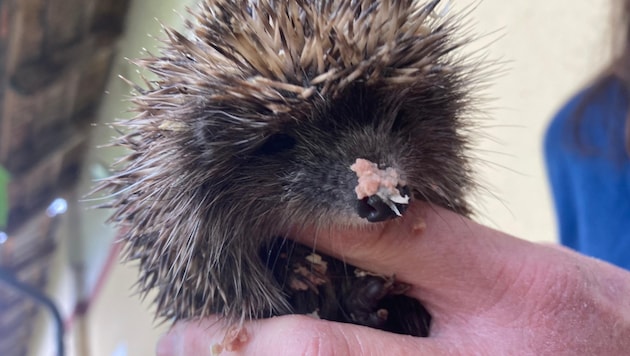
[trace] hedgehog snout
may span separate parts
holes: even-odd
[[[366,219],[371,222],[380,222],[402,215],[406,209],[410,199],[410,191],[406,184],[405,180],[401,178],[399,171],[395,168],[377,164],[363,158],[359,158],[350,166],[350,170],[356,173],[357,179],[357,184],[355,191],[358,201],[356,205],[356,209],[359,216]]]
[[[356,206],[356,210],[359,216],[366,219],[370,222],[382,222],[402,215],[406,210],[408,206],[407,203],[398,203],[394,202],[389,199],[381,197],[379,194],[375,194],[368,197],[358,200]],[[408,187],[400,185],[396,187],[402,197],[409,197],[409,191]]]

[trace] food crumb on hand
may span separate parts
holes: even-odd
[[[211,350],[211,355],[220,355],[224,351],[231,352],[236,351],[245,343],[249,340],[249,336],[246,330],[243,326],[231,326],[227,331],[222,342],[220,344],[216,344],[212,345]]]

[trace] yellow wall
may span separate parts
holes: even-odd
[[[195,0],[132,0],[124,37],[119,45],[116,59],[99,114],[99,119],[93,130],[94,147],[88,154],[78,197],[69,202],[69,211],[64,217],[64,223],[61,228],[59,245],[52,268],[48,292],[58,303],[65,318],[70,313],[76,300],[92,293],[107,258],[114,235],[114,229],[104,223],[110,212],[88,208],[99,203],[81,200],[94,184],[95,170],[107,166],[118,153],[114,151],[95,148],[109,141],[113,133],[104,124],[113,122],[117,118],[129,117],[125,100],[130,92],[129,87],[116,76],[122,75],[140,83],[135,67],[124,58],[139,58],[144,47],[155,53],[157,42],[148,35],[160,36],[160,22],[181,29],[181,15],[186,13],[185,6]],[[164,329],[154,324],[149,302],[142,304],[137,296],[133,295],[133,286],[138,272],[133,266],[116,263],[94,302],[86,319],[76,319],[66,338],[67,355],[98,356],[152,355],[157,337]],[[29,355],[54,356],[54,331],[48,315],[40,312],[38,325],[33,336]],[[71,266],[80,266],[84,273],[80,282],[75,281]]]
[[[476,33],[491,35],[479,42],[486,43],[495,40],[486,47],[490,58],[503,60],[503,74],[492,82],[487,96],[493,99],[488,104],[489,119],[483,121],[482,139],[479,151],[481,180],[487,189],[478,203],[480,220],[491,226],[524,238],[537,241],[556,241],[555,219],[547,186],[542,153],[542,138],[548,121],[565,100],[596,73],[609,57],[609,6],[613,1],[567,0],[546,1],[542,0],[514,1],[495,0],[452,0],[456,7],[479,4],[473,12]]]

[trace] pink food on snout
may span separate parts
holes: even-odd
[[[401,195],[396,186],[403,186],[406,184],[401,179],[399,173],[393,168],[389,167],[385,169],[379,169],[377,164],[365,159],[359,158],[349,168],[356,173],[358,178],[358,185],[356,186],[355,191],[359,200],[377,194],[382,197],[390,199]]]

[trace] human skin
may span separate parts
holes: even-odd
[[[315,319],[311,317],[292,315],[248,322],[245,326],[246,341],[238,345],[236,352],[224,352],[220,355],[406,355],[419,354],[442,355],[619,355],[630,354],[630,273],[603,262],[579,255],[562,247],[531,243],[481,225],[442,208],[414,203],[404,216],[366,230],[295,231],[299,241],[313,245],[313,235],[319,250],[371,271],[392,275],[412,286],[408,294],[421,300],[433,317],[430,338],[422,338],[393,334],[370,328]],[[222,341],[226,331],[215,318],[199,321],[177,323],[159,342],[156,355],[210,355]]]

